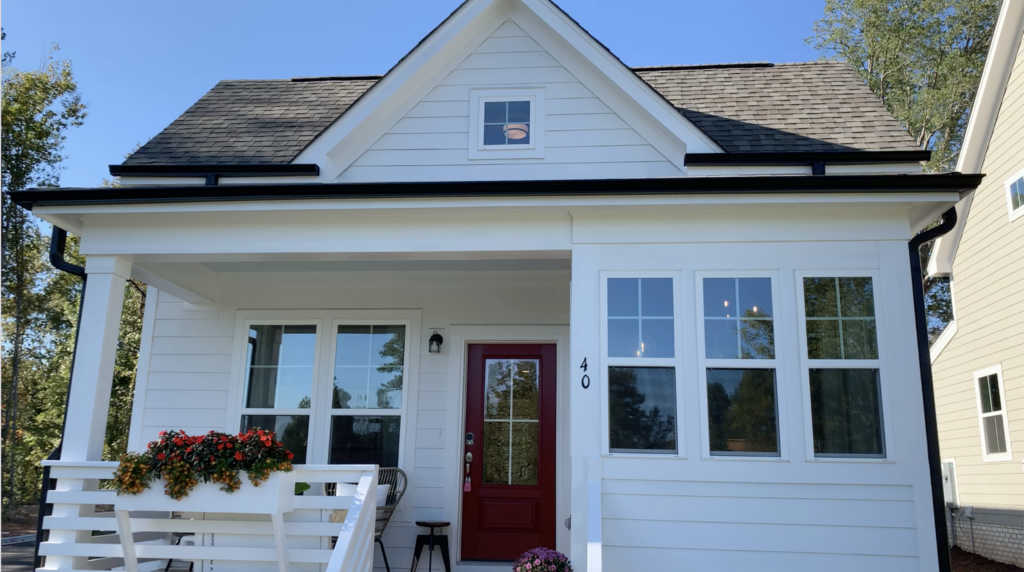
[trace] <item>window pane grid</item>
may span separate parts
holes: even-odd
[[[483,124],[485,145],[518,145],[529,144],[530,140],[531,111],[530,100],[523,101],[484,101],[484,119]]]
[[[607,283],[607,321],[608,335],[607,346],[609,359],[626,359],[673,358],[675,353],[673,282],[672,278],[608,278]]]
[[[803,282],[808,359],[878,359],[876,322],[874,313],[873,282],[870,277],[804,277]]]
[[[705,359],[771,359],[775,358],[773,311],[771,287],[771,279],[767,277],[709,277],[702,280]]]

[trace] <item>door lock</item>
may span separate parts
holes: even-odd
[[[465,461],[467,464],[472,463],[472,461],[473,457],[472,452],[468,451],[465,454]]]

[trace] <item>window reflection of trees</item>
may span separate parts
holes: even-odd
[[[676,434],[675,377],[673,368],[646,368],[610,367],[609,371],[610,415],[610,447],[614,449],[676,451]],[[658,385],[668,388],[658,392]]]
[[[710,448],[714,452],[745,452],[778,453],[777,423],[774,370],[766,369],[737,370],[733,369],[708,369],[708,403]]]

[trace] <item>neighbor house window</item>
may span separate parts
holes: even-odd
[[[543,89],[477,90],[470,90],[470,122],[469,159],[543,158]]]
[[[772,279],[768,277],[705,277],[701,282],[703,341],[703,371],[705,375],[708,430],[708,450],[711,455],[776,456],[780,454],[778,423],[778,408],[773,315]]]
[[[606,313],[609,416],[609,448],[612,453],[642,452],[651,453],[677,453],[677,409],[673,285],[672,278],[609,278],[606,283]]]
[[[1016,175],[1007,182],[1007,203],[1010,219],[1013,220],[1024,215],[1024,171]]]
[[[383,466],[397,466],[404,395],[406,336],[405,325],[339,325],[334,339],[336,345],[332,393],[330,445],[329,463],[334,464],[377,464]]]
[[[259,324],[248,327],[246,371],[247,387],[241,425],[243,430],[255,427],[273,430],[286,447],[294,453],[296,463],[305,463],[306,458],[310,416],[315,376],[317,329],[314,325]]]
[[[980,420],[983,458],[986,461],[1009,460],[1011,456],[1009,445],[1009,431],[1005,409],[1005,396],[1003,390],[1001,368],[997,367],[975,372],[976,387]]]
[[[809,391],[814,455],[820,457],[883,457],[885,453],[873,281],[870,277],[815,277],[804,277],[802,281]]]

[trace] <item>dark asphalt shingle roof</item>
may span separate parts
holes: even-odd
[[[823,61],[791,64],[715,66],[637,69],[636,73],[680,110],[692,122],[728,152],[777,152],[886,151],[919,150],[902,124],[888,113],[881,101],[870,90],[854,69],[843,63]]]
[[[728,152],[885,151],[918,149],[901,124],[890,115],[851,67],[831,61],[794,64],[636,68],[636,73]],[[159,165],[289,163],[380,78],[359,77],[306,80],[232,80],[219,82],[181,116],[125,160],[126,165]]]

